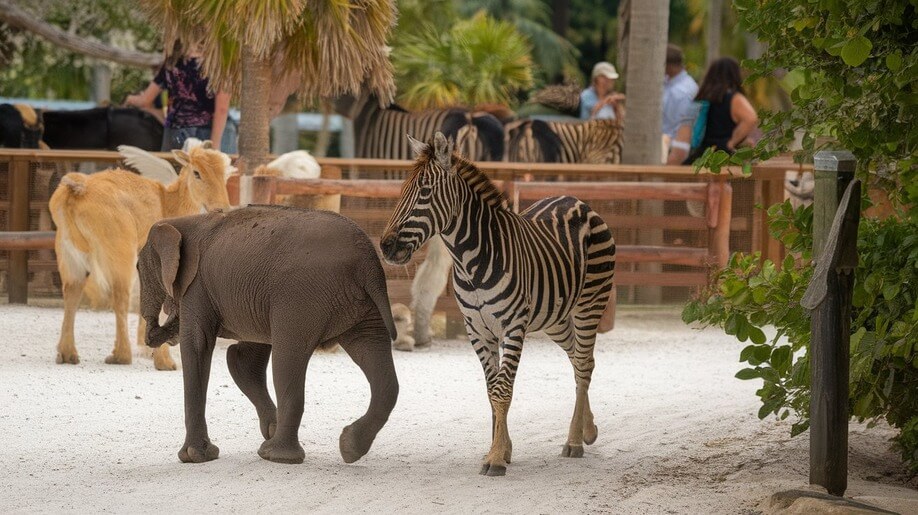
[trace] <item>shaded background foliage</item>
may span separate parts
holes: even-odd
[[[64,51],[36,36],[0,24],[0,96],[39,98],[89,100],[91,93],[93,66],[98,65],[109,67],[112,72],[111,97],[118,104],[125,96],[142,88],[152,77],[152,71],[103,62]],[[76,35],[105,42],[123,48],[152,52],[162,50],[160,31],[151,26],[134,2],[119,0],[38,0],[19,3],[20,7],[42,19]]]
[[[909,468],[918,474],[918,220],[914,206],[918,196],[915,149],[918,142],[918,19],[915,0],[735,0],[734,6],[743,26],[769,44],[762,58],[743,63],[754,71],[752,79],[787,70],[784,82],[795,108],[787,112],[764,112],[765,137],[756,148],[743,149],[732,155],[708,150],[696,165],[719,171],[725,164],[747,165],[751,159],[765,158],[785,150],[798,134],[802,142],[801,160],[823,146],[849,149],[858,159],[857,175],[875,188],[886,189],[897,212],[885,220],[862,218],[858,239],[859,264],[856,270],[851,324],[850,415],[860,420],[885,420],[900,431],[896,441]],[[791,254],[781,265],[757,256],[733,255],[729,266],[715,274],[715,285],[683,310],[684,321],[716,325],[750,345],[742,349],[739,360],[749,365],[736,375],[741,379],[762,378],[760,417],[797,415],[792,434],[799,434],[809,426],[809,314],[798,304],[812,275],[812,208],[794,210],[787,203],[770,208],[772,233],[783,241]],[[779,333],[775,340],[765,341],[763,325],[773,325]]]

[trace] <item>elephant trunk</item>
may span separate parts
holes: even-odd
[[[177,342],[179,331],[179,323],[178,310],[174,305],[171,299],[164,295],[164,299],[160,304],[168,316],[166,322],[160,327],[158,313],[155,315],[148,314],[143,317],[147,324],[146,339],[146,345],[155,348],[167,343],[174,346]]]

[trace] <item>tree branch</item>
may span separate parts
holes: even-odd
[[[76,53],[125,65],[146,68],[162,65],[163,57],[157,53],[148,53],[117,48],[70,34],[53,25],[36,18],[6,0],[0,0],[0,19],[10,25],[30,32],[42,37],[53,44]]]

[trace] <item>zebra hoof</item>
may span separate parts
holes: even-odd
[[[504,476],[506,473],[506,466],[498,465],[493,465],[486,463],[484,463],[479,474],[482,475],[491,476],[489,477]]]
[[[586,445],[592,445],[596,441],[598,434],[598,426],[593,425],[592,430],[584,430],[583,440]]]
[[[561,457],[579,458],[583,457],[583,453],[584,453],[582,445],[573,445],[565,444],[563,447]]]

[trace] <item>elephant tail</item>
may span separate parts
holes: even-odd
[[[374,275],[380,276],[375,280],[369,279],[366,286],[373,286],[365,290],[376,306],[385,324],[389,334],[390,339],[394,341],[397,337],[397,329],[391,311],[390,303],[387,292],[385,275],[380,265]]]

